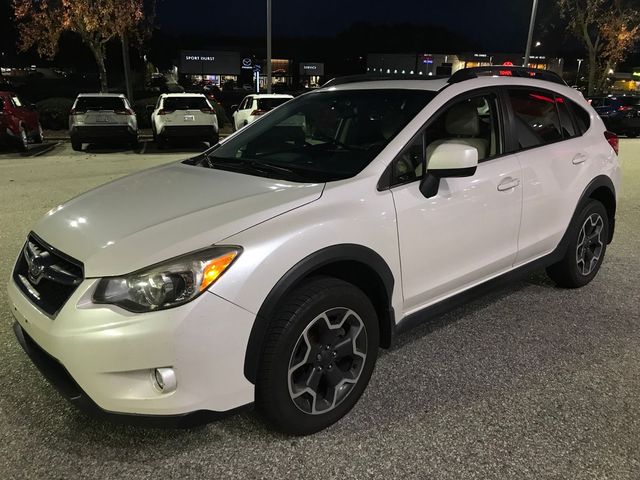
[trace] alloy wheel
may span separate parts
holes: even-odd
[[[289,363],[288,374],[288,385],[290,397],[298,409],[306,413],[315,415],[327,413],[342,403],[357,383],[363,370],[367,356],[367,334],[364,322],[356,312],[348,308],[338,307],[326,311],[314,318],[301,334],[296,343]]]
[[[590,275],[598,264],[604,248],[604,244],[601,237],[604,227],[604,219],[597,213],[593,213],[587,218],[583,224],[579,234],[576,250],[576,259],[579,272],[584,276]]]

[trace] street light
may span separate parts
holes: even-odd
[[[529,64],[533,35],[534,31],[536,14],[537,12],[538,0],[533,0],[532,12],[531,15],[530,24],[526,49],[524,62],[524,66],[527,67]]]
[[[267,73],[266,71],[267,79],[267,93],[270,94],[272,93],[272,0],[267,0]]]

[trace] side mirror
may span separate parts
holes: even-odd
[[[231,112],[234,113],[238,110],[238,105],[232,105],[231,108]]]
[[[33,110],[37,110],[36,104],[34,103],[30,103],[30,108]]]
[[[426,198],[431,198],[437,194],[439,187],[440,179],[450,177],[464,177],[473,176],[477,169],[479,153],[478,155],[478,149],[465,143],[460,143],[453,141],[448,141],[437,145],[433,147],[430,145],[427,149],[427,171],[420,184],[420,190]]]

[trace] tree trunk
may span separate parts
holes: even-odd
[[[594,92],[596,85],[596,77],[598,70],[598,66],[596,58],[596,54],[595,50],[589,50],[589,61],[588,84],[588,95],[593,96],[595,92]]]
[[[132,83],[130,62],[129,53],[129,46],[127,34],[123,33],[121,36],[122,49],[122,53],[124,68],[124,73],[126,88],[127,96],[130,103],[133,103],[134,100],[133,95]]]
[[[103,45],[101,44],[96,45],[90,44],[90,48],[93,54],[97,64],[99,73],[100,85],[100,89],[102,93],[106,93],[108,90],[107,77],[107,73],[105,63],[105,50]]]

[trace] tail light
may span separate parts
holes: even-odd
[[[604,134],[604,135],[607,141],[611,146],[617,155],[618,155],[619,151],[619,140],[618,136],[614,133],[607,131]]]
[[[205,108],[201,109],[201,112],[208,114],[213,114],[215,113],[213,109],[209,108]]]
[[[256,109],[258,110],[253,110],[250,115],[253,116],[258,116],[267,113],[267,110],[266,110]]]
[[[79,115],[84,114],[87,112],[83,110],[79,110],[73,109],[70,111],[70,115]]]
[[[618,108],[618,111],[623,112],[628,111],[634,109],[632,108],[634,107],[630,106],[623,105]]]
[[[173,113],[176,110],[171,110],[161,109],[158,111],[158,115],[164,115]]]

